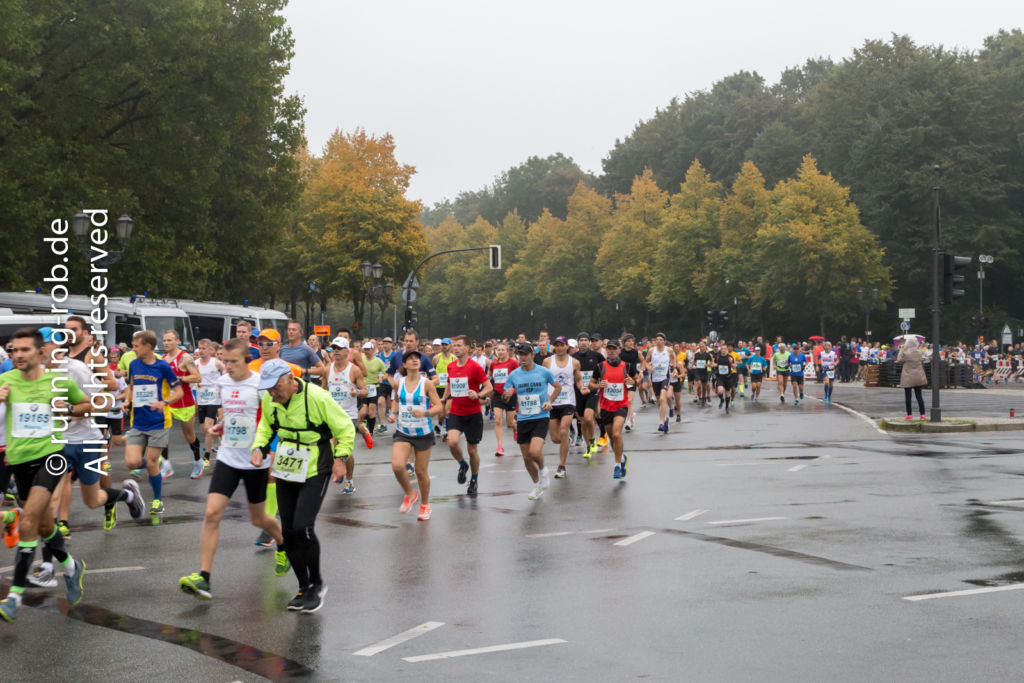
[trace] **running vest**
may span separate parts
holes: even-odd
[[[421,376],[416,387],[412,392],[408,391],[405,377],[401,378],[400,385],[397,391],[398,403],[398,411],[397,430],[408,436],[427,436],[432,434],[433,429],[432,422],[429,416],[419,418],[414,416],[412,412],[413,407],[421,408],[425,411],[430,410],[429,398],[425,390],[426,377]]]
[[[344,370],[337,371],[332,362],[328,377],[328,389],[333,399],[351,419],[355,420],[357,412],[357,396],[351,394],[351,389],[356,388],[355,384],[351,379],[351,372],[352,364],[348,363]]]
[[[601,379],[609,384],[600,392],[600,407],[602,411],[614,412],[621,408],[629,407],[625,382],[626,376],[626,363],[620,361],[618,365],[613,366],[606,361],[601,366]]]
[[[217,368],[217,363],[216,359],[211,357],[205,365],[199,360],[195,361],[199,371],[201,380],[197,390],[197,405],[220,405],[220,396],[217,382],[221,374]]]
[[[555,399],[553,405],[558,406],[562,405],[575,406],[575,390],[573,358],[567,356],[566,366],[562,367],[558,366],[558,360],[557,356],[552,356],[552,362],[550,370],[554,376],[555,380],[561,384],[561,389],[559,394]]]
[[[195,405],[195,399],[193,395],[190,383],[181,381],[181,385],[183,390],[183,398],[179,402],[170,404],[169,407],[174,409],[185,408]],[[173,359],[165,358],[170,365],[175,375],[181,380],[186,374],[179,365],[182,358],[186,353],[180,349]]]
[[[659,382],[667,380],[669,376],[671,354],[667,346],[664,350],[659,352],[656,347],[651,350],[649,356],[649,360],[652,370],[652,381]]]

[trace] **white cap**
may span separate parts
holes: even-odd
[[[442,344],[442,340],[439,338],[437,338],[433,340],[432,345],[437,346],[441,345]]]
[[[365,349],[372,349],[374,346],[372,342],[368,341],[364,343],[362,348]]]
[[[578,343],[576,339],[569,339],[567,343],[570,348],[578,348]]]
[[[350,344],[348,339],[340,336],[331,341],[330,347],[340,348],[349,348]]]

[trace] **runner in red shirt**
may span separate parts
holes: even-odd
[[[493,389],[484,369],[470,358],[470,339],[465,335],[457,335],[452,338],[451,350],[456,359],[447,365],[448,382],[441,403],[451,399],[448,418],[448,446],[453,457],[459,464],[457,483],[465,484],[467,470],[472,470],[467,494],[473,498],[477,495],[479,467],[480,463],[478,447],[483,431],[483,417],[479,399],[488,397]],[[466,462],[461,450],[459,441],[464,432],[471,461]]]
[[[165,350],[164,360],[168,362],[181,383],[184,395],[181,400],[168,406],[171,416],[180,422],[183,434],[193,453],[195,463],[189,478],[199,479],[210,462],[200,458],[200,441],[195,432],[195,400],[190,384],[199,382],[201,378],[198,368],[189,354],[179,348],[180,338],[174,329],[165,331],[162,338]],[[164,447],[162,457],[169,463],[168,447]],[[169,466],[162,466],[163,471]],[[172,467],[169,473],[173,473]]]
[[[504,343],[498,343],[495,347],[495,358],[490,365],[489,374],[494,387],[494,394],[492,400],[492,407],[495,417],[495,430],[497,445],[495,456],[499,457],[504,455],[503,440],[504,423],[507,419],[507,426],[513,430],[515,440],[515,426],[516,404],[503,402],[501,395],[504,390],[505,381],[511,372],[521,366],[516,359],[509,357],[508,345]]]
[[[607,359],[595,369],[591,382],[591,391],[600,390],[599,404],[601,413],[601,421],[609,435],[615,458],[614,478],[619,479],[626,477],[628,457],[624,455],[622,433],[628,411],[629,402],[628,387],[634,385],[634,379],[627,371],[627,365],[619,358],[621,347],[618,339],[609,339],[605,345]]]

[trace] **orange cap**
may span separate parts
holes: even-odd
[[[265,328],[259,332],[258,338],[265,338],[273,341],[280,342],[281,340],[281,335],[279,331],[275,329],[271,328]]]

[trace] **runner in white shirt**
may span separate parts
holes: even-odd
[[[568,338],[559,335],[554,342],[554,355],[544,359],[543,365],[550,370],[560,385],[560,392],[554,401],[550,413],[549,433],[553,442],[559,444],[560,456],[560,463],[556,471],[555,478],[566,478],[566,464],[570,443],[569,431],[576,408],[576,391],[582,388],[580,361],[568,355]]]
[[[358,421],[358,397],[366,398],[367,390],[362,370],[350,361],[349,339],[339,336],[333,340],[330,347],[333,359],[327,373],[327,388],[333,399],[352,421],[356,428],[357,432],[361,433],[368,449],[372,449],[374,444],[372,437],[368,429]],[[346,477],[343,483],[343,494],[351,494],[355,492],[354,478],[354,452],[345,460],[346,470]]]
[[[824,401],[831,404],[831,398],[834,388],[834,382],[836,374],[836,368],[838,361],[838,354],[834,351],[830,342],[826,341],[823,346],[823,349],[819,357],[819,361],[821,366],[824,377]]]
[[[217,423],[211,428],[215,435],[223,437],[211,478],[200,542],[200,571],[181,578],[178,583],[181,591],[202,600],[211,600],[210,575],[219,537],[219,526],[231,497],[241,481],[245,487],[251,523],[271,536],[278,546],[275,555],[275,576],[285,576],[290,568],[285,551],[281,525],[275,517],[267,515],[265,506],[270,460],[266,458],[258,468],[251,464],[251,453],[259,417],[259,376],[248,368],[249,346],[247,341],[236,338],[226,343],[224,356],[227,373],[217,380],[220,407]]]
[[[199,370],[200,382],[196,388],[197,418],[204,440],[203,464],[202,469],[195,467],[191,478],[197,479],[209,465],[211,454],[216,454],[216,437],[211,430],[217,421],[220,404],[220,394],[217,382],[225,371],[224,364],[216,358],[217,344],[209,339],[200,339],[197,348],[196,366]]]

